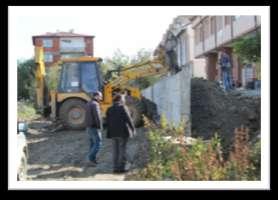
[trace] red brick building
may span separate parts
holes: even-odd
[[[46,65],[47,66],[49,66],[62,58],[74,57],[85,56],[93,56],[94,54],[94,49],[93,51],[94,46],[93,42],[94,36],[90,35],[86,35],[73,33],[73,31],[69,31],[71,32],[64,32],[48,33],[40,35],[37,35],[32,37],[34,47],[35,46],[43,46],[44,48],[44,57]]]

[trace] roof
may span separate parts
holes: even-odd
[[[41,38],[56,37],[90,37],[94,38],[96,36],[91,35],[79,34],[71,32],[57,32],[53,33],[47,32],[47,33],[39,35],[32,36],[33,43],[34,45],[34,39],[37,38]]]
[[[94,37],[93,35],[77,34],[78,33],[68,32],[57,32],[53,33],[47,32],[47,33],[39,35],[33,36],[34,37]]]

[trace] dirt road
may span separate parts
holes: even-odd
[[[104,131],[103,135],[103,145],[99,153],[99,164],[95,167],[90,167],[85,163],[89,145],[88,134],[84,131],[73,131],[67,130],[51,133],[45,127],[51,123],[47,121],[35,121],[29,124],[30,129],[27,137],[28,143],[29,158],[28,161],[28,179],[31,180],[116,180],[118,181],[125,180],[126,174],[112,174],[112,144],[110,139],[106,139]],[[129,140],[127,149],[130,171],[135,170],[143,166],[146,161],[147,150],[146,146],[147,142],[144,129],[137,129],[137,136],[134,138]]]

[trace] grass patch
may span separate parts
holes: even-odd
[[[25,101],[18,101],[17,108],[18,120],[21,121],[28,121],[33,120],[39,117],[41,116],[38,113],[37,115],[36,109],[35,109],[33,104],[31,102]]]

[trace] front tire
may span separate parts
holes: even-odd
[[[60,119],[61,119],[66,128],[76,130],[80,130],[85,128],[86,126],[86,102],[83,101],[79,99],[69,99],[71,100],[67,100],[62,104],[60,109],[59,112]]]

